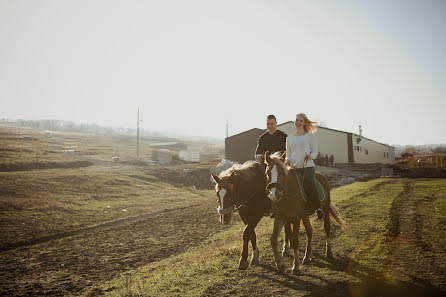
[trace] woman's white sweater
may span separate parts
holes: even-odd
[[[317,144],[316,139],[313,133],[307,133],[301,136],[295,135],[291,135],[287,137],[286,142],[286,159],[292,167],[297,168],[303,168],[304,160],[306,155],[310,154],[312,159],[315,159],[318,155],[318,148]],[[315,167],[313,160],[308,160],[306,167]]]

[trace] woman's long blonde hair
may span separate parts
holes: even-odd
[[[300,113],[296,115],[297,116],[295,117],[300,116],[304,118],[305,125],[304,123],[304,131],[308,133],[313,133],[317,131],[317,126],[316,128],[317,122],[310,121],[306,115],[307,114],[301,113]]]

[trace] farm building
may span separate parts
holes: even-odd
[[[187,150],[187,145],[183,143],[179,142],[167,142],[163,143],[154,143],[149,145],[150,148],[160,149],[179,150]]]
[[[200,153],[196,151],[181,150],[180,152],[179,150],[179,159],[188,162],[200,162]]]
[[[172,160],[172,156],[171,152],[167,149],[160,149],[152,152],[151,154],[148,162],[151,163],[166,164],[170,164]]]
[[[391,146],[369,139],[359,134],[357,134],[323,127],[319,127],[315,135],[318,142],[318,146],[320,154],[329,157],[333,154],[335,165],[355,164],[393,164],[395,156],[395,148]],[[225,138],[225,158],[237,162],[243,162],[253,159],[258,137],[267,130],[264,129],[253,129]],[[292,134],[296,132],[293,120],[276,126],[277,128],[287,134]]]
[[[263,129],[253,128],[253,129],[225,138],[225,158],[234,161],[241,163],[254,158],[254,154],[259,136],[266,131]]]

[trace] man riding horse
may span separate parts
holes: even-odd
[[[274,153],[278,151],[285,151],[286,145],[287,134],[277,129],[277,123],[275,115],[267,115],[267,131],[265,132],[258,138],[257,145],[255,152],[255,157],[264,167],[265,165],[264,161],[264,156],[265,152]],[[267,215],[271,215],[271,207],[266,214]]]

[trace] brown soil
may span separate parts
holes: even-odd
[[[175,186],[192,186],[198,189],[211,189],[215,186],[211,182],[210,177],[210,173],[209,166],[197,165],[189,165],[167,166],[150,165],[145,169],[146,174],[150,175],[155,176],[160,180],[171,184]]]
[[[164,213],[175,212],[191,207],[196,207],[194,206],[188,206],[188,207],[177,209],[169,209],[157,211],[150,213],[141,214],[135,217],[119,219],[114,221],[78,230],[67,232],[36,238],[30,239],[32,240],[18,242],[7,244],[0,246],[0,252],[12,250],[17,248],[30,246],[38,244],[45,243],[52,240],[55,240],[82,234],[102,231],[108,229],[120,227],[130,224],[134,222],[146,219]]]
[[[148,215],[132,222],[126,221],[96,228],[87,229],[80,232],[45,239],[40,243],[6,251],[1,252],[0,263],[1,268],[0,277],[0,295],[29,296],[51,295],[58,296],[77,293],[90,287],[94,284],[114,277],[122,273],[174,255],[195,247],[215,233],[223,231],[223,225],[216,223],[217,217],[212,210],[215,204],[211,202],[205,204],[163,213],[155,216]]]
[[[4,172],[23,171],[38,169],[66,168],[78,168],[91,166],[94,164],[90,161],[71,161],[69,162],[39,162],[29,163],[31,162],[18,163],[0,164],[0,172]]]
[[[175,164],[166,166],[156,165],[152,165],[146,166],[145,172],[149,175],[155,176],[161,180],[176,186],[193,186],[198,189],[211,189],[215,186],[210,180],[210,173],[212,168],[214,168],[218,161],[195,165],[191,164]],[[359,181],[364,181],[376,178],[378,178],[380,174],[380,170],[355,170],[318,166],[316,171],[324,174],[327,178],[331,188],[333,188],[353,183]]]

